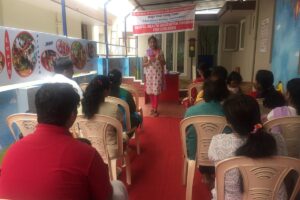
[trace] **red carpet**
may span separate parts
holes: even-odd
[[[179,125],[180,119],[174,118],[160,117],[158,118],[144,117],[144,131],[140,133],[141,147],[141,155],[136,155],[134,150],[131,152],[132,184],[128,189],[130,200],[185,200],[185,187],[181,185],[182,162],[181,149],[179,130]],[[206,200],[210,199],[210,193],[205,185],[201,184],[200,174],[196,172],[193,191],[193,199],[197,199]],[[124,173],[122,173],[121,180],[125,181]]]

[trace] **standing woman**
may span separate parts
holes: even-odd
[[[145,85],[146,83],[146,91],[147,95],[149,95],[152,107],[151,112],[151,116],[152,114],[155,118],[159,115],[158,110],[158,97],[161,92],[163,88],[164,80],[164,65],[166,64],[163,53],[158,47],[157,44],[157,40],[154,36],[150,36],[148,39],[148,44],[149,48],[147,50],[143,60],[143,65],[145,73],[146,80]]]

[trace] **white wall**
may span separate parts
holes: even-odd
[[[138,36],[138,57],[144,57],[146,50],[148,47],[148,39],[149,35],[141,35],[143,36]]]
[[[244,50],[240,50],[232,53],[232,55],[231,60],[232,60],[231,64],[232,70],[236,67],[240,67],[240,72],[245,82],[246,81],[251,81],[252,77],[253,63],[254,49],[255,37],[254,39],[255,31],[251,25],[252,23],[252,16],[254,15],[247,15],[245,19],[246,20],[245,25],[245,46]]]
[[[12,0],[2,0],[2,8],[1,12],[3,16],[3,26],[19,28],[32,30],[56,34],[56,13],[51,11],[45,10],[33,5],[27,3],[22,1]]]
[[[256,44],[257,46],[255,55],[254,72],[255,72],[260,69],[264,69],[271,70],[271,60],[272,42],[274,17],[275,1],[273,0],[260,0],[259,3],[259,11],[258,24],[258,28]],[[269,19],[268,36],[267,47],[267,51],[265,52],[261,52],[260,50],[261,36],[261,27],[262,20],[264,20],[268,18]]]
[[[0,0],[0,25],[4,26],[30,30],[49,33],[63,35],[62,21],[61,8],[60,4],[55,3],[49,0],[37,1],[15,0]],[[84,23],[88,25],[88,39],[93,39],[93,26],[103,24],[103,22],[95,20],[68,8],[66,9],[67,21],[67,26],[68,36],[77,38],[81,38],[81,24]]]
[[[238,67],[240,68],[240,72],[245,82],[246,81],[251,81],[252,75],[253,63],[254,51],[254,47],[255,37],[254,39],[255,32],[254,28],[252,25],[252,23],[254,12],[252,14],[248,14],[243,18],[241,19],[245,19],[245,42],[244,49],[242,50],[237,49],[236,51],[223,51],[223,47],[224,25],[226,23],[221,23],[220,27],[219,46],[219,60],[218,64],[222,65],[222,66],[226,67],[229,73],[235,68]],[[231,22],[226,22],[227,25]]]
[[[230,71],[236,67],[240,67],[242,76],[245,81],[254,81],[256,71],[260,69],[271,69],[270,65],[271,57],[272,40],[273,24],[274,16],[275,0],[257,0],[258,18],[257,22],[255,18],[256,13],[254,12],[245,16],[246,23],[245,38],[245,49],[241,51],[228,52],[222,51],[223,45],[223,24],[220,25],[219,55],[218,64],[223,65]],[[261,35],[261,21],[269,18],[268,36],[267,34],[268,41],[267,45],[267,49],[264,53],[260,51]],[[256,28],[256,22],[258,23]],[[255,31],[257,27],[257,32]]]
[[[3,10],[2,5],[2,0],[0,2],[0,12],[1,10],[0,15],[0,26],[3,26],[3,15],[2,8]]]

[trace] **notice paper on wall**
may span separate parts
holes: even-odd
[[[262,53],[266,53],[267,51],[268,46],[269,42],[269,33],[270,29],[269,31],[270,19],[268,18],[262,20],[260,26],[261,26],[260,31],[259,51]]]
[[[133,26],[133,32],[135,35],[150,34],[164,33],[171,32],[176,32],[190,30],[194,30],[195,10],[195,5],[193,4],[191,5],[173,8],[169,8],[157,10],[139,11],[132,12]]]

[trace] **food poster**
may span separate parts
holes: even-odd
[[[97,70],[98,58],[97,59],[96,48],[96,42],[80,39],[76,39],[70,38],[69,41],[71,49],[71,51],[70,56],[74,66],[74,71],[75,73],[82,72],[88,72],[92,70]]]
[[[36,66],[38,58],[38,52],[37,33],[29,31],[24,31],[16,29],[7,29],[0,27],[0,52],[1,56],[0,61],[0,85],[7,85],[17,83],[25,82],[39,79],[39,75],[36,72]]]
[[[67,38],[66,38],[59,36],[42,33],[40,34],[39,35],[39,61],[38,65],[39,69],[42,73],[42,74],[46,74],[48,73],[53,74],[54,72],[54,65],[57,58],[62,57],[70,57],[70,46],[68,42]]]
[[[49,34],[10,28],[0,27],[0,86],[38,80],[47,78],[53,75],[55,60],[60,57],[70,57],[73,61],[75,73],[83,72],[87,72],[91,70],[97,70],[97,66],[96,43],[90,41],[70,38]]]

